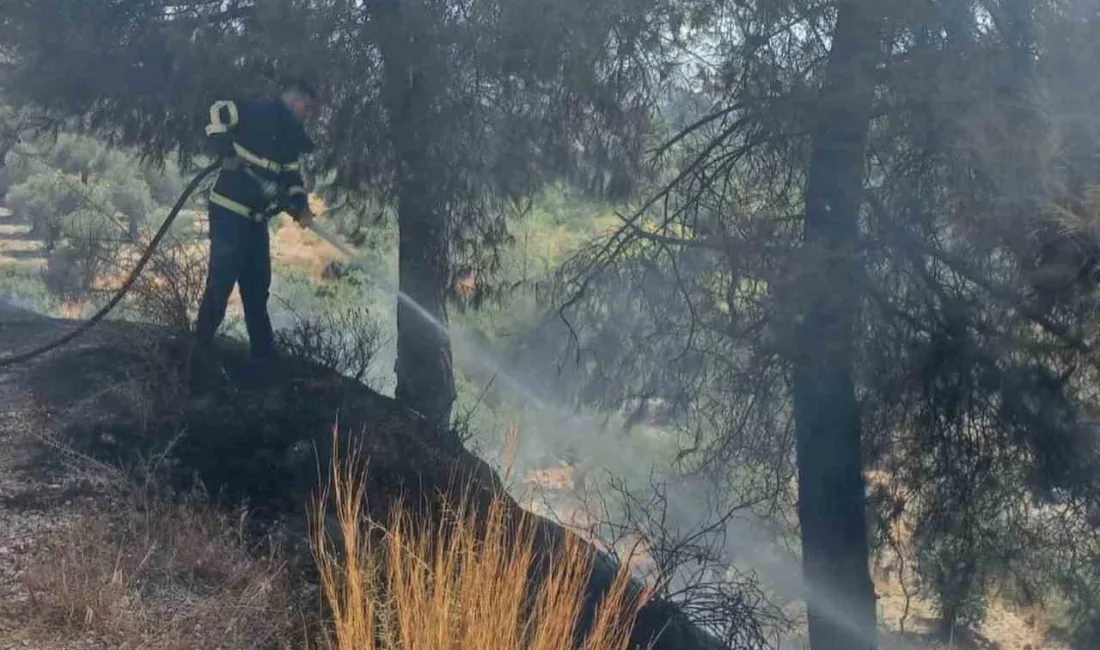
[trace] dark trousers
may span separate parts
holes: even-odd
[[[239,287],[250,344],[251,355],[255,358],[274,358],[276,354],[273,330],[267,307],[271,278],[269,233],[266,221],[255,222],[217,206],[211,206],[209,220],[211,245],[207,281],[196,324],[196,335],[198,344],[209,348],[213,344],[216,332],[224,319],[229,298],[236,283]]]

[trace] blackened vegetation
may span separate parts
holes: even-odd
[[[226,381],[207,384],[201,394],[189,396],[181,392],[180,379],[187,348],[178,340],[166,340],[147,328],[117,324],[114,334],[82,348],[68,348],[34,366],[24,378],[43,408],[53,413],[51,424],[69,447],[92,458],[140,472],[139,478],[172,487],[181,494],[191,493],[197,481],[220,504],[231,508],[243,502],[264,526],[282,520],[299,529],[308,503],[328,474],[334,430],[341,436],[340,446],[366,459],[368,510],[371,517],[385,522],[389,506],[399,499],[438,518],[469,484],[474,503],[487,504],[492,492],[503,489],[493,469],[464,448],[456,435],[346,377],[303,360],[284,360],[257,373],[249,364],[244,346],[224,344],[222,351]],[[656,599],[641,612],[634,637],[639,644],[656,640],[655,649],[720,649],[719,643],[692,625],[674,606]],[[605,556],[601,556],[591,579],[585,617],[589,621],[602,594],[611,584],[617,567]],[[570,533],[544,518],[538,523],[542,549],[549,551]],[[513,504],[513,517],[521,514]]]

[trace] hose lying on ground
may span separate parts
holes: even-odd
[[[207,176],[220,167],[220,163],[215,163],[203,169],[194,177],[181,194],[127,279],[109,302],[90,318],[82,323],[72,331],[57,339],[32,350],[11,356],[0,358],[0,368],[27,362],[50,351],[65,345],[87,331],[105,317],[122,300],[132,287],[151,258],[156,249],[190,196]]]

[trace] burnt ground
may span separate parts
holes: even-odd
[[[0,649],[16,648],[99,647],[93,638],[80,645],[56,640],[57,646],[39,638],[34,646],[27,645],[23,621],[6,614],[27,600],[28,594],[21,584],[20,577],[28,558],[42,539],[61,529],[81,515],[110,505],[110,497],[81,472],[73,472],[72,458],[52,446],[45,436],[52,418],[52,410],[36,401],[21,369],[0,369],[0,604]],[[4,353],[43,342],[56,335],[60,329],[44,325],[49,322],[30,312],[16,309],[0,303],[0,348]]]
[[[279,524],[303,532],[306,508],[327,468],[335,430],[342,449],[359,448],[367,463],[367,504],[372,516],[384,517],[390,504],[400,498],[432,510],[468,482],[484,498],[501,487],[494,470],[466,449],[452,432],[437,430],[393,401],[335,373],[304,362],[284,361],[259,373],[245,363],[243,350],[227,343],[221,354],[225,372],[206,386],[200,396],[189,393],[181,379],[186,347],[153,328],[125,323],[106,323],[64,348],[25,365],[0,369],[0,602],[19,603],[29,598],[20,576],[39,541],[77,517],[120,506],[117,491],[104,487],[102,477],[114,473],[181,495],[200,484],[212,501],[227,508],[246,503],[259,526]],[[639,642],[658,636],[656,650],[715,647],[668,605],[652,602],[643,612],[635,633]],[[74,324],[0,306],[0,357],[58,336]],[[55,646],[40,640],[25,646],[20,623],[5,605],[0,608],[0,648],[98,647],[94,638]],[[612,578],[612,567],[601,561],[592,580],[591,606]],[[547,549],[569,534],[548,520],[540,520],[540,533]],[[81,471],[88,466],[104,468],[104,473]]]

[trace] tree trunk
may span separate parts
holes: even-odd
[[[127,220],[128,230],[128,236],[130,243],[135,244],[139,243],[140,235],[141,231],[139,218],[134,215],[130,215]]]
[[[433,101],[431,84],[425,80],[424,69],[430,60],[430,44],[417,37],[422,16],[406,15],[402,3],[391,0],[376,4],[374,16],[384,25],[379,43],[385,68],[384,97],[391,123],[391,140],[397,164],[399,247],[399,288],[403,295],[398,301],[397,324],[396,399],[440,426],[449,424],[455,393],[450,339],[446,333],[447,318],[444,299],[449,276],[449,263],[445,205],[439,194],[442,170],[435,168],[432,155]]]
[[[435,206],[424,204],[420,197],[424,194],[422,182],[415,178],[402,184],[399,199],[399,285],[402,292],[423,308],[423,312],[404,300],[399,301],[397,316],[397,384],[395,397],[402,403],[424,415],[439,425],[449,425],[455,394],[450,340],[445,331],[447,317],[444,302],[444,294],[448,272],[445,230],[441,215]]]
[[[860,426],[853,379],[854,338],[858,307],[856,246],[862,197],[864,157],[873,99],[873,66],[879,61],[880,31],[875,0],[841,0],[820,100],[817,106],[806,194],[804,237],[800,263],[803,302],[797,323],[796,357],[793,370],[803,565],[807,586],[810,646],[814,650],[856,650],[876,647],[876,607],[870,573]]]

